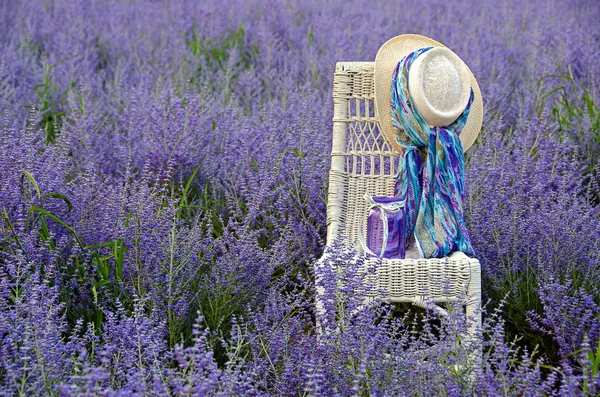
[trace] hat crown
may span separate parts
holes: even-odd
[[[435,47],[418,56],[412,64],[409,73],[409,91],[416,108],[428,125],[433,126],[447,126],[451,124],[462,114],[468,103],[471,89],[469,72],[466,66],[459,57],[446,47]]]

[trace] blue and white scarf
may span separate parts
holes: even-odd
[[[464,111],[451,125],[444,127],[430,127],[416,109],[408,89],[408,75],[411,64],[419,56],[433,47],[428,47],[416,51],[401,59],[392,74],[391,97],[391,109],[392,123],[396,130],[396,140],[405,149],[400,161],[395,187],[395,196],[405,200],[406,210],[406,223],[405,237],[414,234],[425,258],[438,258],[443,257],[454,251],[461,251],[471,257],[475,256],[463,216],[464,166],[464,155],[459,136],[467,121],[474,95],[472,89],[468,104]]]

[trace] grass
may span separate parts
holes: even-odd
[[[582,159],[588,164],[583,174],[596,175],[595,167],[600,159],[600,110],[594,98],[581,80],[576,80],[569,64],[564,72],[562,66],[557,62],[558,73],[545,76],[538,81],[538,117],[541,118],[547,101],[551,101],[551,115],[558,124],[561,143],[569,136],[576,139],[579,147],[583,148],[581,155]],[[549,90],[546,84],[550,79],[559,85]]]

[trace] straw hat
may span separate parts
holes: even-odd
[[[402,146],[397,143],[395,136],[395,128],[392,124],[390,109],[390,90],[392,74],[399,61],[408,54],[425,47],[435,47],[417,57],[412,64],[409,73],[409,91],[416,108],[430,126],[446,126],[452,123],[464,110],[468,102],[471,88],[474,92],[474,100],[465,126],[460,135],[460,140],[465,151],[472,145],[481,129],[483,113],[482,97],[477,81],[469,69],[459,57],[442,44],[424,36],[413,34],[395,36],[382,45],[377,54],[374,68],[375,90],[375,108],[381,131],[396,151],[403,151]]]

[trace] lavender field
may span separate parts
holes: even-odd
[[[439,0],[377,1],[160,0],[0,0],[0,279],[0,396],[263,396],[421,396],[444,395],[572,396],[600,394],[600,3],[594,0],[448,1]],[[315,315],[315,262],[325,250],[327,185],[331,146],[333,73],[337,61],[373,61],[378,48],[388,39],[402,33],[418,33],[445,43],[467,63],[480,84],[485,111],[481,135],[466,155],[465,215],[483,274],[483,329],[478,341],[483,361],[474,363],[465,344],[457,344],[463,325],[458,314],[442,321],[410,306],[379,304],[351,316],[360,299],[356,268],[348,265],[346,273],[325,272],[322,284],[332,300],[320,334]],[[342,266],[348,258],[337,252],[334,259]]]

